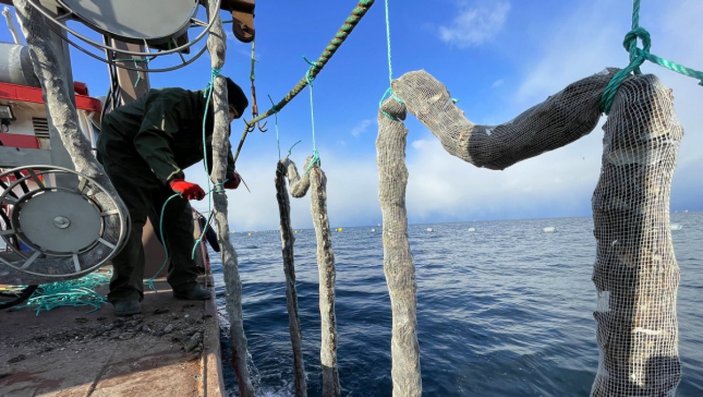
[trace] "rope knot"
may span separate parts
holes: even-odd
[[[601,99],[600,110],[606,114],[609,113],[616,92],[623,81],[633,74],[641,74],[640,67],[650,54],[649,51],[651,47],[651,38],[649,32],[644,28],[637,26],[625,35],[623,42],[624,48],[630,52],[630,62],[628,66],[617,72],[605,88]],[[637,47],[637,41],[639,38],[642,42],[643,46],[641,49]]]
[[[283,107],[276,104],[274,104],[273,106],[272,104],[271,110],[270,108],[272,114],[276,114],[279,113],[282,108]]]
[[[304,175],[305,176],[316,166],[320,167],[321,163],[321,161],[318,150],[317,149],[313,149],[313,154],[307,159],[306,164],[307,164],[306,169]]]
[[[626,34],[623,41],[623,46],[630,54],[631,66],[634,66],[638,72],[639,71],[639,67],[644,61],[650,52],[651,46],[651,37],[648,31],[641,27],[636,27]],[[643,48],[637,48],[637,43],[638,39],[642,41]]]
[[[206,88],[204,92],[203,93],[203,98],[208,99],[211,94],[214,83],[215,78],[219,76],[222,69],[218,68],[212,68],[211,71],[211,76]]]
[[[314,79],[313,72],[318,68],[318,64],[316,61],[312,61],[308,60],[305,56],[303,58],[310,66],[306,72],[306,73],[305,77],[308,84],[308,85],[312,86],[312,82]]]
[[[632,25],[632,30],[625,35],[623,45],[630,55],[630,64],[625,68],[616,73],[604,90],[601,100],[601,110],[608,115],[615,94],[620,84],[632,74],[640,74],[640,65],[646,60],[650,61],[673,71],[699,80],[699,85],[703,86],[703,72],[697,71],[674,62],[660,57],[650,53],[651,43],[650,33],[639,25],[640,0],[634,0],[633,4]],[[637,48],[637,40],[642,40],[642,48]]]
[[[405,103],[401,98],[396,95],[391,86],[384,93],[379,103],[379,107],[383,115],[388,118],[395,121],[401,121],[402,119],[396,116],[389,113],[383,109],[383,105],[384,101],[390,98],[400,105],[404,105]]]
[[[215,183],[213,190],[214,193],[225,193],[224,184],[226,182],[217,182],[219,183]]]

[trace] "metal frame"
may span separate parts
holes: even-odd
[[[0,237],[9,249],[0,255],[0,283],[5,283],[9,277],[9,284],[35,284],[71,278],[90,273],[104,264],[117,254],[126,240],[130,225],[129,215],[120,211],[119,205],[104,187],[88,176],[66,168],[46,165],[32,165],[12,169],[0,174],[0,176],[14,176],[15,180],[9,183],[0,182],[4,191],[0,195],[0,205],[11,206],[13,211],[11,217],[4,211],[0,211],[5,228],[0,231]],[[100,217],[99,234],[94,241],[79,250],[62,251],[62,252],[43,249],[27,238],[21,229],[19,214],[24,204],[41,195],[56,192],[70,192],[81,196],[97,209]],[[75,178],[75,186],[59,186],[58,180],[64,181],[69,178]],[[42,271],[34,270],[42,265],[47,265]],[[29,187],[30,180],[37,188]],[[25,246],[19,247],[20,241]]]
[[[160,72],[171,71],[185,66],[193,62],[207,50],[206,45],[188,60],[181,54],[200,41],[208,34],[216,19],[209,17],[207,23],[191,16],[190,27],[199,26],[205,28],[193,39],[184,44],[168,50],[161,50],[153,51],[147,40],[143,39],[139,45],[146,49],[145,51],[137,51],[122,47],[122,48],[93,40],[68,27],[64,22],[76,14],[70,11],[59,15],[54,15],[40,4],[38,0],[26,0],[30,5],[52,22],[49,26],[68,43],[87,55],[106,63],[130,70],[139,71]],[[85,43],[106,53],[110,52],[133,58],[144,65],[131,67],[124,64],[124,60],[116,61],[109,56],[95,54],[67,36],[64,32],[72,35]],[[181,60],[180,64],[168,67],[148,69],[146,64],[157,57],[177,53]],[[124,42],[125,38],[100,31],[112,39]],[[59,5],[68,9],[61,0],[56,0]],[[79,18],[82,23],[92,28],[89,23]],[[221,7],[221,0],[216,0],[217,8]],[[172,42],[176,43],[175,38],[171,38]]]

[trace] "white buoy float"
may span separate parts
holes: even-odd
[[[553,226],[549,226],[544,228],[543,229],[544,233],[553,233],[557,231],[557,228]]]
[[[429,232],[433,232],[433,228],[429,227],[425,229],[427,230],[425,231]]]
[[[473,227],[469,227],[471,228],[468,228],[468,232],[474,232],[477,230]]]

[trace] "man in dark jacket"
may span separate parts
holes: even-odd
[[[170,260],[167,279],[176,297],[181,299],[202,300],[210,299],[210,292],[196,283],[197,273],[195,262],[191,258],[191,250],[194,244],[193,221],[188,200],[205,198],[205,193],[201,187],[185,180],[184,169],[202,160],[205,152],[208,166],[212,168],[213,105],[208,106],[208,114],[205,115],[206,101],[202,91],[191,91],[178,88],[151,89],[135,102],[116,109],[103,117],[97,156],[128,209],[131,220],[131,229],[125,245],[112,261],[114,271],[107,299],[114,305],[116,316],[126,316],[141,312],[140,302],[143,298],[143,279],[145,275],[145,260],[142,242],[142,229],[148,216],[157,232],[162,222],[164,242],[170,256]],[[228,98],[230,121],[241,116],[249,103],[240,87],[227,77]],[[234,169],[233,158],[230,150],[224,188],[233,189],[238,187],[241,179]],[[162,206],[175,192],[181,195],[168,201],[161,221]],[[203,139],[203,121],[205,117],[205,138]]]

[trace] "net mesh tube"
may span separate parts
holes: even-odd
[[[328,213],[326,206],[326,177],[319,163],[312,164],[312,157],[307,157],[304,168],[307,172],[300,176],[294,162],[286,157],[282,165],[286,170],[292,197],[303,197],[310,188],[311,190],[311,214],[316,236],[316,257],[318,266],[319,282],[319,304],[321,327],[321,337],[320,356],[322,371],[322,396],[341,396],[341,389],[337,364],[337,348],[338,340],[336,326],[335,301],[335,292],[336,274],[334,254],[331,241]]]
[[[598,291],[599,303],[594,315],[597,325],[597,337],[600,353],[598,372],[592,388],[592,396],[673,396],[680,379],[681,372],[678,354],[678,329],[676,311],[677,292],[680,276],[672,244],[669,220],[669,207],[671,183],[683,130],[674,113],[672,93],[654,75],[638,75],[627,80],[620,86],[604,129],[602,169],[592,200],[597,256],[593,271],[593,281]]]
[[[594,396],[674,395],[680,376],[676,304],[679,273],[674,254],[669,226],[669,198],[672,176],[682,131],[674,113],[671,92],[652,75],[629,78],[618,90],[605,130],[602,173],[592,200],[598,258],[592,275],[600,297],[596,313],[597,335],[601,356],[592,392]],[[416,298],[415,271],[408,243],[405,192],[408,174],[405,164],[406,129],[403,124],[406,109],[420,120],[441,142],[447,152],[479,167],[501,170],[517,162],[565,145],[591,132],[600,118],[599,104],[603,91],[617,69],[607,69],[602,72],[577,81],[508,122],[495,126],[474,125],[455,104],[446,88],[425,71],[409,72],[393,82],[394,93],[400,100],[391,97],[383,103],[378,118],[377,158],[380,183],[379,192],[383,217],[384,265],[393,314],[392,347],[393,395],[421,395],[419,351],[416,329]]]
[[[386,99],[378,113],[377,162],[379,177],[379,195],[382,217],[383,266],[390,298],[392,314],[392,324],[391,347],[393,396],[418,397],[422,395],[422,386],[416,312],[417,310],[415,269],[408,239],[408,226],[405,200],[408,177],[405,156],[407,130],[403,122],[406,116],[405,106],[392,99]]]
[[[232,363],[237,377],[240,395],[244,397],[250,397],[255,395],[247,363],[248,353],[246,336],[244,331],[242,303],[242,287],[239,273],[237,252],[229,240],[230,232],[228,220],[228,198],[222,189],[216,189],[213,195],[214,215],[218,229],[218,239],[221,249],[221,255],[226,297],[226,306],[230,324],[230,335],[232,343]],[[220,185],[225,179],[227,160],[229,149],[229,122],[228,117],[226,84],[225,79],[220,76],[214,79],[213,88],[213,98],[214,124],[212,140],[213,144],[213,163],[210,178]],[[219,10],[215,0],[209,0],[208,5],[208,14],[212,18],[216,18],[208,35],[207,48],[211,58],[211,68],[218,71],[224,66],[226,49],[225,34],[219,15]]]
[[[601,115],[599,105],[602,92],[617,69],[607,69],[601,72],[570,84],[565,89],[507,122],[499,125],[476,125],[465,117],[463,111],[456,106],[446,87],[424,70],[406,73],[392,83],[396,95],[404,101],[408,111],[416,117],[438,138],[448,153],[479,167],[501,170],[517,162],[566,145],[591,132],[595,127]]]
[[[275,180],[277,202],[279,207],[281,246],[284,271],[286,282],[286,298],[289,321],[289,330],[293,352],[294,368],[294,385],[296,397],[307,397],[307,390],[302,349],[302,335],[299,316],[294,256],[294,245],[295,239],[290,218],[290,203],[288,190],[286,184],[287,167],[285,161],[278,161]]]
[[[335,291],[336,275],[334,254],[332,247],[328,215],[326,205],[326,176],[324,171],[316,164],[310,169],[311,191],[311,211],[316,237],[316,253],[319,277],[319,294],[321,321],[321,362],[323,374],[323,386],[322,395],[332,397],[341,395],[341,391],[337,363],[337,346],[338,342],[336,326],[335,303]]]
[[[62,143],[69,155],[76,171],[92,178],[105,189],[109,197],[102,193],[94,195],[93,199],[104,207],[111,207],[110,203],[113,199],[122,214],[128,214],[127,209],[104,170],[93,154],[90,143],[80,130],[78,120],[78,115],[73,98],[73,89],[69,86],[66,76],[70,76],[70,66],[60,61],[58,54],[62,51],[56,46],[55,36],[50,29],[50,24],[47,19],[25,0],[18,0],[13,2],[26,39],[33,68],[40,81],[47,109],[47,114],[51,124],[55,127],[59,134]],[[107,231],[111,237],[120,231]]]

